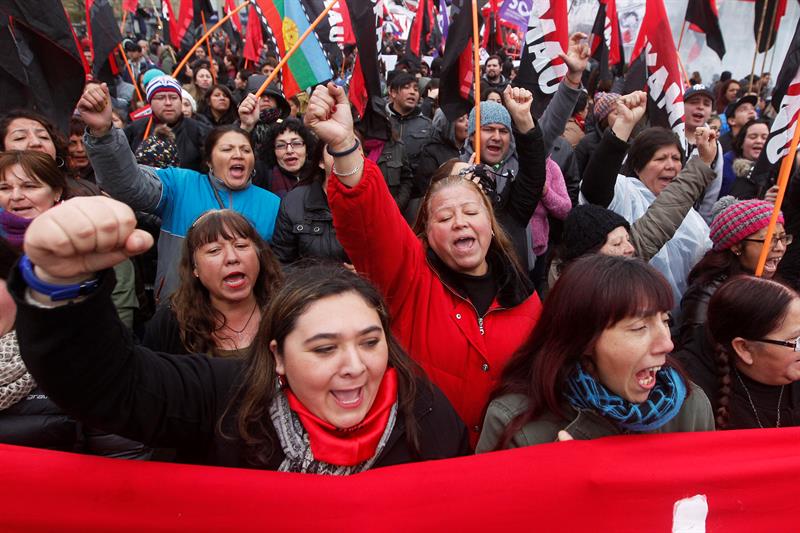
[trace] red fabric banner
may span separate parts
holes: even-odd
[[[7,482],[0,485],[1,531],[116,531],[333,531],[558,531],[671,532],[675,503],[700,494],[708,503],[705,532],[797,531],[798,527],[796,490],[800,467],[797,450],[800,428],[616,437],[595,440],[558,443],[458,459],[385,468],[346,478],[115,460],[0,445],[0,470]]]

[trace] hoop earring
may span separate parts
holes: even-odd
[[[64,159],[60,156],[57,155],[55,159],[58,168],[64,168],[66,164]]]

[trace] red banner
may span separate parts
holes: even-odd
[[[800,476],[799,428],[619,437],[552,444],[478,456],[379,469],[348,478],[114,460],[0,445],[0,469],[6,482],[0,485],[0,531],[110,531],[360,531],[560,531],[669,532],[676,520],[684,531],[704,531],[712,532],[797,531],[798,525],[797,480]],[[695,520],[688,516],[686,499],[694,496],[700,512]],[[703,499],[708,504],[707,517],[703,512]]]

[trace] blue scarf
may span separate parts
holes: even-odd
[[[633,404],[613,393],[583,370],[579,363],[567,382],[567,399],[573,407],[580,409],[591,409],[614,422],[625,430],[637,432],[646,432],[654,430],[666,424],[678,414],[686,396],[686,385],[677,371],[669,367],[663,367],[656,375],[656,384],[646,400],[639,404]]]

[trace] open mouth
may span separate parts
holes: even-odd
[[[655,366],[647,368],[636,373],[635,377],[639,386],[644,389],[648,390],[652,389],[655,385],[656,381],[656,375],[658,371],[663,367],[659,366]]]
[[[10,209],[13,214],[19,217],[24,218],[29,218],[35,214],[35,208],[32,206],[27,206],[23,207],[13,207]]]
[[[245,177],[245,166],[240,164],[234,164],[229,167],[229,177],[236,179],[241,179]]]
[[[247,280],[246,276],[240,272],[235,272],[228,275],[223,278],[223,283],[228,287],[232,289],[237,289],[242,288],[245,284]]]
[[[339,390],[332,390],[330,391],[336,402],[341,407],[351,409],[359,406],[363,400],[363,394],[364,386],[353,389]]]
[[[284,158],[284,162],[286,166],[292,166],[296,165],[299,160],[299,158],[292,156],[293,157],[288,157]]]
[[[774,256],[768,258],[763,269],[767,272],[772,273],[776,272],[778,266],[783,256]]]
[[[467,253],[471,251],[476,241],[475,237],[470,237],[466,236],[455,240],[453,243],[454,248],[459,252],[463,253]]]

